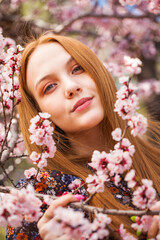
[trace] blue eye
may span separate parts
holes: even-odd
[[[52,84],[50,84],[45,88],[44,93],[45,94],[46,93],[56,86],[55,82],[54,84],[53,82]]]
[[[79,71],[84,71],[82,67],[79,65],[80,66],[76,66],[73,70],[72,73],[75,73]]]

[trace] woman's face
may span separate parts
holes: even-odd
[[[82,68],[61,45],[55,42],[56,43],[48,43],[38,46],[31,56],[27,68],[27,86],[39,105],[42,111],[51,114],[51,118],[54,123],[66,133],[74,133],[90,129],[99,124],[104,119],[104,112],[96,86],[94,82],[87,72],[85,72]]]

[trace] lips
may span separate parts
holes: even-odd
[[[86,97],[88,98],[83,98],[76,102],[76,103],[73,107],[72,112],[76,111],[76,109],[84,104],[89,101],[93,99],[93,97]]]

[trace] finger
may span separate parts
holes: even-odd
[[[155,211],[156,211],[160,210],[160,201],[156,202],[150,209],[150,210]]]
[[[61,197],[60,197],[53,201],[53,202],[50,206],[46,211],[42,217],[39,221],[37,227],[38,225],[39,230],[40,229],[42,225],[49,221],[54,215],[54,211],[57,207],[62,206],[62,207],[67,205],[68,203],[72,202],[79,201],[79,199],[77,199],[76,195],[68,194],[66,195],[65,195]]]
[[[151,239],[149,238],[155,238],[157,234],[159,229],[159,225],[158,218],[157,216],[154,216],[153,219],[151,226],[148,232],[147,238]]]

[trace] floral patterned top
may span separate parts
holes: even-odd
[[[65,174],[59,171],[55,170],[51,170],[47,172],[44,172],[40,182],[36,182],[32,177],[29,181],[29,183],[33,184],[37,193],[39,193],[56,196],[60,196],[65,192],[71,192],[71,191],[68,186],[71,182],[78,178],[78,177],[71,175]],[[36,222],[29,223],[24,220],[23,223],[22,227],[16,228],[11,227],[13,226],[8,226],[7,231],[6,240],[42,240],[39,234]],[[131,194],[132,196],[131,190],[127,188],[126,184],[123,181],[117,188],[112,182],[108,182],[107,184],[109,189],[114,196],[118,201],[124,205],[126,204],[132,207],[133,207],[131,200]],[[20,186],[20,188],[24,186],[27,182],[27,180],[23,179],[21,179],[17,185],[18,189]],[[82,188],[79,193],[83,195],[87,196],[85,188]],[[48,206],[44,203],[41,208],[44,213]],[[139,238],[142,239],[146,239],[144,238]]]

